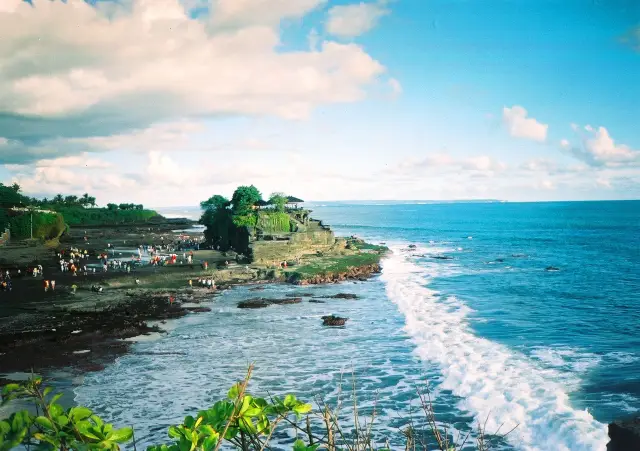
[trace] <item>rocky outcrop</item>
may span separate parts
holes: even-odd
[[[346,271],[336,272],[328,272],[316,275],[303,279],[290,279],[289,282],[300,285],[319,284],[336,283],[348,280],[365,280],[373,275],[382,272],[379,263],[350,268]]]
[[[340,326],[344,326],[348,318],[345,318],[333,315],[329,315],[327,316],[323,316],[322,318],[323,322],[323,326],[333,326],[331,327]]]
[[[628,420],[620,420],[609,424],[608,431],[610,441],[607,447],[607,451],[623,451],[640,450],[640,417],[636,417]]]
[[[297,304],[302,302],[302,298],[286,298],[280,299],[258,298],[254,298],[238,303],[236,307],[243,309],[250,309],[265,308],[271,305],[280,305]]]
[[[552,272],[560,271],[560,269],[556,267],[552,266],[549,266],[545,268],[545,271]]]

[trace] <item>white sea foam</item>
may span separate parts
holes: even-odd
[[[398,249],[384,262],[382,279],[385,283],[388,296],[406,317],[406,330],[412,337],[417,347],[416,352],[421,359],[438,364],[442,373],[441,390],[448,390],[463,399],[457,407],[472,414],[483,423],[488,417],[487,432],[494,432],[502,424],[501,433],[519,425],[507,438],[518,449],[529,451],[592,451],[604,449],[608,441],[606,425],[598,422],[586,411],[574,409],[570,403],[567,391],[557,370],[545,367],[538,362],[507,347],[475,335],[470,328],[467,317],[471,310],[461,301],[453,297],[444,299],[426,286],[429,279],[428,271],[414,263]]]

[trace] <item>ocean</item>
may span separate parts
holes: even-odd
[[[640,201],[602,202],[504,203],[319,203],[308,206],[339,235],[353,235],[389,246],[393,251],[383,262],[383,273],[369,281],[317,287],[268,286],[261,296],[278,296],[305,292],[316,297],[342,293],[357,293],[359,300],[327,300],[326,304],[306,303],[250,311],[237,309],[236,302],[256,295],[244,287],[228,291],[213,300],[211,312],[190,316],[171,322],[169,333],[160,338],[144,339],[102,372],[89,373],[75,390],[76,399],[118,424],[134,424],[140,445],[166,441],[166,427],[223,397],[228,387],[242,377],[250,361],[256,364],[250,391],[259,394],[292,392],[311,402],[319,397],[332,402],[355,381],[363,412],[376,404],[378,435],[389,437],[394,448],[402,446],[400,430],[408,425],[408,418],[419,418],[416,387],[430,387],[438,420],[449,425],[455,436],[485,424],[487,433],[503,433],[517,426],[506,438],[497,440],[495,449],[559,451],[603,450],[607,442],[607,422],[640,411]],[[332,313],[350,318],[345,328],[323,329],[319,317]],[[195,209],[179,209],[180,215]]]

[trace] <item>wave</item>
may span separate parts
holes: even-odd
[[[431,276],[428,269],[417,265],[397,248],[394,253],[384,261],[382,278],[388,296],[405,316],[405,328],[416,345],[416,353],[422,360],[438,364],[443,375],[438,390],[449,391],[462,399],[456,407],[472,414],[476,421],[486,425],[487,432],[492,433],[499,429],[503,433],[518,426],[506,439],[516,448],[527,451],[591,451],[604,449],[608,441],[606,425],[596,421],[588,411],[574,409],[570,404],[566,386],[560,382],[562,374],[555,369],[546,367],[522,354],[507,347],[475,335],[471,329],[467,317],[473,311],[456,297],[443,297],[426,286]]]

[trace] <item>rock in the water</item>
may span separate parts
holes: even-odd
[[[445,260],[449,260],[453,259],[453,257],[444,255],[433,255],[430,257],[434,259]]]
[[[334,299],[358,299],[358,297],[356,294],[350,293],[339,293],[328,297]]]
[[[290,298],[278,299],[258,298],[254,298],[238,303],[237,306],[239,308],[247,308],[252,309],[259,308],[263,308],[267,307],[271,305],[278,305],[297,304],[302,302],[302,298]]]
[[[560,269],[556,267],[552,266],[549,266],[545,268],[545,271],[560,271]]]
[[[344,326],[348,318],[345,318],[333,315],[327,315],[329,316],[324,316],[322,317],[324,326]]]
[[[417,246],[413,244],[412,244],[407,247],[410,249],[416,249]]]
[[[312,303],[325,303],[325,301],[316,299],[310,299],[309,302]]]
[[[607,451],[623,451],[640,450],[640,416],[632,419],[616,421],[610,424],[608,428],[608,434],[610,438],[610,442],[607,446]]]
[[[263,286],[259,286],[257,287],[251,288],[248,290],[253,292],[257,291],[261,291],[265,290],[265,287]]]
[[[237,306],[239,308],[246,309],[250,309],[265,308],[272,304],[271,300],[259,298],[257,299],[251,299],[238,303]]]
[[[271,300],[272,303],[278,305],[298,304],[302,302],[302,298],[298,297],[294,297],[296,298],[291,298],[277,299]]]

